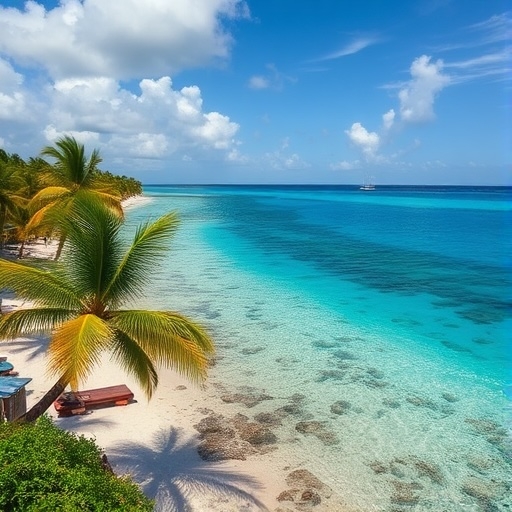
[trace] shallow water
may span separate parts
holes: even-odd
[[[511,353],[512,217],[509,188],[386,188],[367,193],[348,187],[144,187],[150,203],[128,212],[128,225],[178,209],[183,222],[168,258],[156,272],[144,304],[163,309],[178,309],[207,325],[216,340],[219,357],[211,378],[228,389],[257,394],[263,392],[273,397],[243,411],[248,417],[269,412],[281,422],[274,430],[279,439],[280,458],[302,464],[347,499],[348,504],[365,511],[438,510],[512,510],[510,418]],[[321,422],[313,433],[302,433],[295,428],[311,421]]]

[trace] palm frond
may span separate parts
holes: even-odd
[[[81,301],[79,297],[67,281],[64,276],[56,272],[50,272],[11,261],[0,259],[0,283],[2,283],[2,287],[13,290],[18,297],[31,301],[37,306],[55,307],[73,310],[78,310],[81,306]]]
[[[72,281],[78,293],[83,296],[94,296],[97,300],[101,300],[105,289],[115,273],[121,257],[121,241],[119,235],[119,231],[122,221],[102,203],[98,197],[87,195],[80,195],[75,200],[63,225],[67,233],[67,252],[65,256],[70,281]]]
[[[52,211],[56,206],[55,201],[41,208],[34,213],[31,217],[27,225],[27,229],[30,231],[33,231],[39,228],[43,228],[46,226],[52,226],[54,221],[53,218]]]
[[[158,262],[166,255],[169,243],[178,228],[179,222],[177,213],[173,212],[159,218],[155,222],[142,224],[137,230],[132,244],[127,251],[116,272],[105,291],[103,300],[107,301],[115,307],[127,300],[136,299],[148,281],[152,270]]]
[[[116,330],[114,340],[111,348],[112,352],[112,358],[129,374],[136,378],[144,391],[149,400],[158,384],[158,374],[151,360],[141,347],[132,339],[123,332]]]
[[[49,346],[49,373],[54,376],[62,376],[69,381],[72,389],[77,389],[79,382],[84,381],[99,363],[102,351],[109,349],[114,333],[105,321],[93,314],[85,314],[64,323],[52,335]]]
[[[111,325],[137,342],[144,352],[157,364],[161,364],[174,369],[195,381],[202,380],[206,377],[207,359],[207,354],[213,352],[213,343],[205,331],[198,325],[184,317],[173,313],[156,311],[131,310],[129,311],[115,311],[110,321]]]
[[[87,178],[88,171],[86,167],[85,150],[83,145],[77,142],[75,138],[70,136],[64,136],[55,142],[55,146],[48,146],[43,149],[41,155],[52,157],[57,161],[54,167],[54,172],[58,175],[61,182],[67,185],[81,185]]]
[[[70,191],[68,188],[61,186],[50,186],[45,188],[40,191],[30,200],[29,207],[32,211],[38,210],[44,206],[57,200],[60,200],[70,195]]]
[[[74,316],[76,316],[76,311],[56,308],[33,308],[31,309],[22,309],[9,312],[0,316],[0,339],[11,340],[23,335],[37,335],[46,334]]]

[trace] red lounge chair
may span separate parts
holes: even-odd
[[[79,391],[75,393],[68,392],[61,395],[54,403],[54,407],[60,416],[69,416],[77,414],[83,414],[87,409],[97,407],[113,405],[126,405],[133,399],[134,395],[125,384],[89,390]]]

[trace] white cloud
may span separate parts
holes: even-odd
[[[169,76],[155,80],[144,79],[139,83],[140,93],[135,94],[121,87],[119,83],[110,78],[97,77],[88,79],[68,79],[57,81],[48,91],[49,104],[47,110],[39,118],[39,127],[46,143],[54,140],[64,134],[71,134],[84,143],[92,143],[114,155],[130,155],[145,158],[158,158],[181,152],[185,153],[194,150],[199,152],[225,150],[228,154],[237,144],[235,138],[240,126],[219,112],[203,112],[201,90],[195,86],[174,90]]]
[[[356,161],[350,162],[346,160],[331,164],[330,167],[333,170],[351,170],[356,169],[360,167],[360,163],[359,160],[354,160]]]
[[[268,71],[266,75],[253,75],[248,82],[248,87],[257,90],[265,89],[282,90],[286,83],[293,83],[297,81],[294,78],[286,75],[278,70],[274,64],[267,64],[266,67]]]
[[[0,119],[16,121],[28,114],[26,95],[20,90],[23,83],[23,76],[15,71],[7,61],[0,59],[0,82],[1,86],[0,93]]]
[[[112,1],[96,0],[67,0],[47,12],[43,6],[31,1],[26,2],[24,10],[0,7],[0,51],[26,65],[43,66],[55,80],[70,77],[110,76],[121,80],[145,76],[159,76],[180,70],[210,63],[227,58],[232,44],[232,37],[221,27],[222,18],[248,17],[248,8],[243,0],[195,0],[192,6],[189,0],[146,0],[142,2],[135,0]]]
[[[270,85],[269,80],[263,76],[255,75],[250,78],[248,84],[249,88],[254,89],[265,89],[269,87]]]
[[[414,60],[410,68],[412,79],[401,88],[398,94],[400,102],[400,114],[402,119],[406,122],[422,122],[432,120],[434,116],[433,108],[435,97],[443,88],[450,84],[450,78],[442,73],[443,67],[443,63],[441,60],[431,63],[431,57],[424,55]]]
[[[382,117],[383,121],[383,126],[385,130],[390,130],[394,123],[395,116],[395,112],[394,109],[390,109],[389,111],[385,113]]]
[[[358,147],[362,151],[366,158],[370,160],[375,157],[380,143],[380,136],[375,132],[368,132],[361,123],[357,122],[352,124],[351,128],[345,131],[352,143]]]
[[[357,53],[362,50],[370,46],[379,42],[379,39],[373,36],[362,36],[354,39],[344,46],[338,50],[328,54],[320,58],[315,60],[316,62],[328,60],[332,60]]]

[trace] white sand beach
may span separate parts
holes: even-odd
[[[232,418],[234,414],[232,406],[219,398],[225,392],[208,382],[202,390],[168,369],[159,369],[159,388],[149,402],[135,381],[112,362],[107,353],[101,365],[93,370],[89,379],[81,387],[81,391],[125,383],[134,393],[134,402],[124,406],[107,407],[90,411],[86,414],[65,418],[58,418],[53,406],[49,411],[58,426],[94,439],[105,452],[116,474],[130,473],[148,495],[156,500],[156,510],[163,511],[224,512],[269,510],[282,512],[299,510],[336,511],[348,510],[341,500],[314,478],[308,482],[299,479],[309,476],[307,469],[285,459],[279,449],[279,444],[259,445],[259,441],[242,444],[250,449],[245,460],[203,461],[197,451],[201,441],[196,425],[205,418],[214,419],[214,412]],[[29,409],[55,382],[46,373],[45,348],[48,340],[21,338],[11,342],[2,342],[0,350],[14,366],[20,377],[28,377],[32,379],[27,386],[27,405]],[[56,248],[57,241],[45,242],[41,240],[27,246],[27,255],[34,257],[51,258]],[[2,305],[3,311],[26,306],[18,300],[4,295]],[[238,417],[238,422],[246,426],[250,436],[255,424]],[[292,482],[289,476],[293,471],[297,478]],[[256,428],[256,436],[262,433]]]

